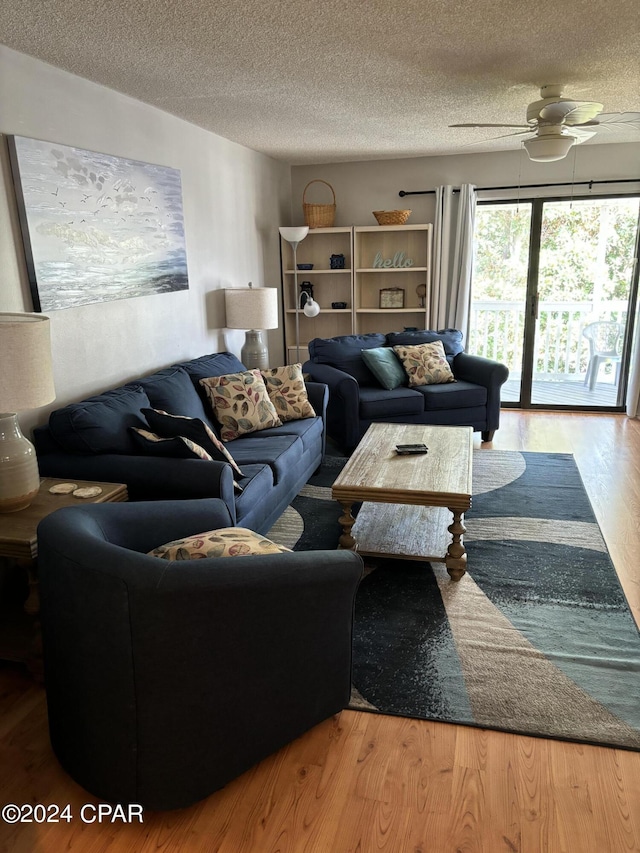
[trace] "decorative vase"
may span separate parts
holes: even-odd
[[[269,360],[268,347],[262,336],[262,330],[251,329],[246,331],[246,335],[245,342],[241,351],[241,362],[249,369],[255,369],[266,370],[269,366]]]
[[[20,510],[29,506],[39,491],[40,481],[35,449],[33,445],[22,433],[15,413],[0,413],[0,512],[11,512]]]

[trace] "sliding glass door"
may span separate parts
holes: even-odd
[[[477,212],[469,351],[505,362],[510,370],[510,379],[503,389],[503,404],[552,408],[620,408],[624,405],[626,346],[630,308],[635,298],[634,258],[637,250],[640,197],[595,198],[568,200],[535,200],[517,203],[480,204]]]
[[[532,203],[479,204],[476,212],[471,312],[468,350],[472,353],[503,362],[509,369],[510,378],[502,390],[502,402],[519,403],[523,363],[523,349],[528,287],[532,210]]]

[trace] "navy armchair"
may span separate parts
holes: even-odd
[[[384,334],[349,335],[326,339],[316,338],[308,344],[310,359],[303,366],[303,370],[313,381],[325,383],[329,388],[329,400],[327,410],[327,433],[347,452],[352,452],[369,426],[375,421],[470,426],[481,432],[483,441],[491,441],[499,426],[500,410],[500,388],[508,377],[508,369],[502,363],[464,353],[461,331],[448,329],[439,331],[421,330]],[[384,389],[362,359],[362,350],[399,345],[429,343],[438,340],[442,341],[447,359],[457,382],[413,388],[402,385],[391,390]]]
[[[81,785],[102,800],[139,803],[152,810],[184,807],[212,793],[258,761],[346,706],[350,695],[351,639],[354,598],[362,571],[362,559],[350,551],[302,552],[173,562],[146,555],[149,550],[171,540],[232,524],[229,510],[221,499],[201,499],[79,506],[55,511],[41,523],[38,530],[44,661],[51,742],[61,765]]]

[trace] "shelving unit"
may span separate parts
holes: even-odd
[[[315,337],[330,337],[355,333],[382,332],[401,330],[406,326],[428,328],[431,281],[431,224],[396,226],[362,226],[312,229],[298,246],[297,263],[313,263],[313,270],[298,270],[298,292],[303,282],[312,282],[314,298],[322,309],[316,318],[307,318],[300,310],[299,317],[300,341],[300,362],[308,358],[307,342]],[[295,306],[293,252],[289,243],[281,239],[281,263],[284,317],[284,336],[288,363],[296,363]],[[380,290],[399,287],[404,291],[404,308],[380,308]],[[345,254],[345,269],[335,270],[330,269],[331,254]],[[422,307],[416,288],[422,283],[427,287]],[[331,309],[332,302],[347,302],[347,309]],[[378,266],[387,262],[389,266]]]
[[[354,226],[354,293],[355,331],[359,333],[384,332],[400,330],[406,326],[428,328],[431,276],[431,224],[426,224],[397,226]],[[404,308],[380,308],[381,291],[388,288],[398,288],[403,291]],[[421,284],[425,284],[426,292],[422,305],[416,289]],[[392,323],[382,322],[381,314],[392,316],[401,315]]]
[[[321,311],[317,317],[309,318],[299,311],[300,345],[300,361],[304,362],[308,357],[307,342],[316,337],[330,337],[353,333],[353,277],[352,270],[353,248],[353,230],[350,226],[312,229],[304,240],[297,247],[297,263],[313,263],[313,270],[298,270],[298,298],[301,291],[300,284],[307,281],[312,283],[314,300],[320,305]],[[287,355],[287,363],[295,363],[297,359],[295,330],[296,298],[294,291],[295,283],[295,271],[293,267],[293,252],[290,244],[281,238],[281,251],[285,344]],[[345,258],[345,269],[330,269],[330,258],[332,254],[343,254]],[[345,309],[331,309],[332,302],[344,302],[349,306]]]

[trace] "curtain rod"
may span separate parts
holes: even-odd
[[[576,182],[571,181],[545,184],[535,184],[492,187],[476,187],[477,191],[518,190],[533,188],[541,188],[565,186],[588,186],[590,191],[594,185],[605,184],[640,183],[640,177],[633,179],[603,180],[595,180]],[[436,190],[410,191],[400,190],[398,196],[403,197],[408,195],[429,194],[435,194]],[[460,191],[457,187],[453,192],[458,192]]]

